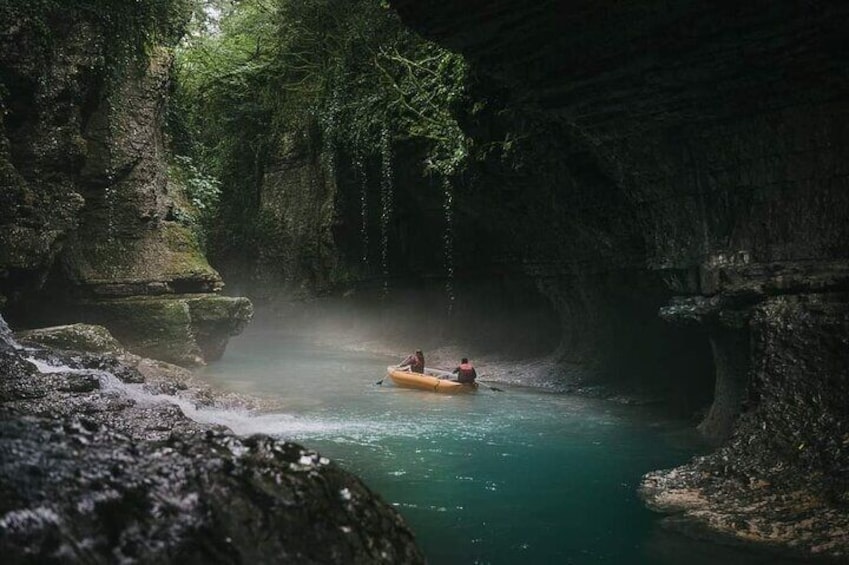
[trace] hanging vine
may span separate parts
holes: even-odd
[[[207,0],[193,22],[192,31],[177,53],[178,84],[174,102],[182,108],[171,125],[179,150],[221,180],[222,198],[230,200],[222,208],[236,213],[223,221],[229,239],[243,241],[256,222],[244,216],[256,207],[255,197],[263,160],[293,143],[299,136],[319,145],[313,151],[322,151],[327,164],[334,163],[339,152],[381,161],[386,135],[391,143],[414,139],[427,149],[421,167],[428,172],[451,177],[462,170],[469,156],[467,141],[451,110],[464,97],[468,70],[463,58],[425,41],[404,28],[390,9],[380,0]]]

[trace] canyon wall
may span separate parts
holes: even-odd
[[[742,539],[793,544],[803,550],[845,555],[849,465],[849,345],[849,53],[845,38],[849,7],[836,2],[719,2],[599,1],[559,2],[391,0],[406,25],[467,57],[475,76],[467,98],[454,109],[475,151],[467,172],[445,184],[420,172],[418,147],[394,147],[391,171],[374,158],[358,168],[352,155],[325,155],[294,142],[264,171],[258,187],[261,217],[271,232],[252,278],[312,292],[354,282],[380,292],[413,277],[442,296],[426,309],[479,315],[471,305],[479,288],[495,288],[479,307],[505,310],[532,286],[559,314],[559,359],[638,390],[652,389],[698,404],[713,397],[698,428],[722,447],[684,467],[647,476],[642,491],[651,506]],[[150,16],[146,37],[134,35],[152,3],[65,6],[49,0],[27,3],[0,2],[0,305],[14,327],[81,321],[102,323],[133,351],[188,365],[215,358],[252,315],[249,300],[221,296],[222,279],[206,260],[186,218],[189,207],[171,164],[163,131],[173,45],[188,14],[184,2],[156,3],[167,12]],[[452,201],[452,232],[445,232],[445,201]],[[384,191],[386,169],[392,173],[393,191]]]
[[[220,356],[230,335],[238,333],[251,317],[251,304],[244,298],[221,297],[222,278],[207,262],[190,227],[181,218],[180,210],[186,207],[183,189],[172,174],[163,129],[171,69],[172,49],[188,16],[188,5],[177,1],[151,7],[63,7],[50,3],[26,5],[3,3],[0,30],[0,183],[0,305],[15,328],[80,320],[101,323],[137,352],[183,364],[194,364]]]
[[[849,7],[833,2],[668,3],[656,2],[445,2],[392,0],[403,20],[422,34],[464,54],[480,74],[510,93],[510,107],[556,132],[561,158],[536,162],[535,167],[564,169],[550,184],[525,189],[515,200],[550,203],[536,214],[548,228],[546,236],[560,243],[540,246],[530,267],[559,307],[569,347],[587,356],[624,358],[619,344],[645,340],[649,351],[662,352],[673,343],[657,325],[658,317],[680,336],[690,336],[682,351],[693,367],[690,375],[678,365],[676,378],[685,381],[708,365],[714,376],[714,402],[698,427],[715,442],[727,441],[721,450],[684,468],[648,479],[644,494],[655,507],[682,513],[712,529],[750,540],[794,544],[806,550],[840,555],[847,545],[844,529],[847,472],[849,347],[849,79],[845,36]],[[831,524],[807,525],[804,519],[822,510],[832,516]],[[687,494],[674,504],[655,504],[671,491]],[[767,501],[773,507],[769,516],[755,508]],[[740,528],[738,518],[751,519],[750,527]]]

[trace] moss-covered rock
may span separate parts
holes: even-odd
[[[239,297],[228,297],[213,295],[201,295],[186,300],[189,309],[196,340],[205,360],[209,361],[219,359],[222,355],[230,336],[240,334],[253,315],[253,306],[247,298]]]
[[[215,291],[223,286],[219,275],[209,264],[203,255],[192,233],[185,227],[174,222],[161,222],[157,229],[146,230],[136,239],[90,239],[79,241],[64,254],[63,261],[70,279],[77,285],[101,296],[127,296],[143,294],[161,294],[191,291]]]
[[[24,3],[2,2],[0,6],[0,292],[15,301],[18,294],[41,284],[57,254],[67,233],[77,227],[83,198],[74,180],[84,153],[84,142],[80,134],[86,85],[93,81],[92,70],[96,65],[95,35],[89,26],[79,21],[56,20],[56,33],[65,38],[61,49],[52,49],[40,36],[43,31],[22,9]]]
[[[81,312],[86,321],[104,325],[133,353],[186,366],[200,365],[207,361],[220,357],[230,336],[238,334],[251,319],[254,309],[247,298],[227,297],[210,294],[190,294],[173,296],[138,296],[109,299],[95,299],[84,301]]]
[[[84,303],[86,321],[103,324],[131,351],[140,355],[164,360],[182,365],[194,365],[203,363],[200,350],[194,338],[188,306],[184,301],[154,297],[134,297],[125,299],[95,300]]]
[[[123,351],[123,347],[111,334],[105,327],[91,324],[73,324],[23,331],[16,334],[20,343],[31,345],[38,345],[57,349],[103,353],[119,353]]]
[[[220,356],[228,336],[240,331],[250,316],[250,302],[208,295],[218,306],[193,318],[187,301],[174,297],[188,293],[213,293],[223,286],[220,275],[209,265],[192,231],[178,222],[174,207],[182,199],[180,182],[170,182],[164,122],[175,43],[191,11],[187,0],[170,0],[155,3],[87,2],[71,4],[51,1],[32,3],[0,2],[0,304],[16,327],[33,327],[83,321],[104,324],[134,351],[183,364],[202,363],[204,355]],[[31,337],[63,346],[80,346],[75,328],[59,334],[54,332]],[[158,295],[173,297],[159,300],[135,298]],[[194,309],[200,313],[202,300],[193,299]]]

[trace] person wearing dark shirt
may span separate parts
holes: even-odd
[[[415,353],[408,356],[405,360],[401,362],[400,366],[409,366],[411,372],[418,373],[423,373],[425,366],[425,361],[424,356],[422,350],[418,349]]]
[[[473,384],[477,376],[476,370],[465,356],[461,361],[461,364],[452,371],[453,373],[457,375],[456,381],[465,384]]]

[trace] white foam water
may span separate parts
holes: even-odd
[[[11,329],[8,325],[4,318],[0,314],[0,341],[5,342],[13,348],[19,350],[23,347],[15,340],[14,335]]]
[[[100,370],[75,368],[62,364],[56,364],[33,357],[27,357],[26,361],[33,365],[40,373],[47,375],[51,374],[66,373],[97,376],[101,385],[101,390],[118,394],[131,400],[141,406],[154,406],[162,404],[171,404],[177,406],[187,418],[200,423],[225,426],[238,435],[244,436],[260,433],[277,436],[284,439],[303,438],[321,436],[349,442],[371,444],[384,428],[374,421],[360,421],[315,419],[283,413],[260,414],[247,410],[201,406],[189,397],[192,391],[187,391],[188,397],[150,392],[143,384],[125,383],[109,372]],[[407,427],[405,436],[420,433],[420,428]],[[395,426],[395,433],[404,431]]]

